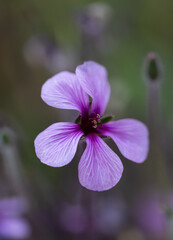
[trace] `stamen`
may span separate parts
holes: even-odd
[[[95,114],[95,117],[89,118],[89,120],[90,120],[92,124],[92,128],[97,128],[98,124],[100,124],[101,123],[100,116],[99,114]]]
[[[95,120],[91,121],[93,125],[92,127],[95,128],[97,128],[97,120],[93,119]]]
[[[95,132],[95,130],[98,126],[98,125],[102,124],[101,119],[99,118],[101,118],[100,114],[92,113],[91,115],[87,114],[89,115],[84,117],[81,116],[76,119],[76,123],[80,124],[81,128],[83,131],[85,135],[89,133]]]

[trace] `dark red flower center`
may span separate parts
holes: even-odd
[[[101,125],[108,122],[112,119],[112,116],[108,116],[102,117],[98,114],[94,113],[90,114],[87,114],[83,116],[79,115],[75,122],[76,123],[80,125],[80,129],[84,132],[84,135],[86,135],[90,133],[98,133],[98,128],[97,130],[98,125],[99,127],[103,126]]]
[[[96,130],[98,125],[101,124],[101,119],[99,118],[101,118],[99,114],[94,114],[96,113],[89,115],[81,118],[81,120],[79,124],[80,124],[81,129],[84,133],[86,135],[90,133],[97,132],[97,130]]]

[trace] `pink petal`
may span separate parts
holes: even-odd
[[[92,61],[88,61],[81,65],[76,68],[76,74],[80,83],[80,84],[85,91],[93,98],[92,107],[91,111],[97,113],[101,115],[103,114],[107,105],[110,95],[110,87],[107,78],[107,72],[105,68],[101,65]]]
[[[83,132],[79,130],[79,125],[72,123],[65,123],[59,122],[61,123],[56,123],[50,126],[36,137],[34,144],[35,144],[35,149],[37,157],[44,163],[50,166],[55,167],[60,167],[65,165],[69,163],[73,158],[76,152],[79,140],[83,134]]]
[[[141,122],[137,120],[131,119],[122,119],[124,120],[120,120],[107,123],[103,125],[102,126],[100,133],[107,136],[110,136],[114,141],[117,145],[121,153],[127,158],[137,163],[142,163],[147,157],[148,152],[149,148],[149,143],[148,130],[146,126]]]
[[[68,72],[62,72],[58,74],[57,74],[48,80],[46,81],[42,87],[41,96],[44,101],[49,105],[53,107],[64,109],[72,109],[80,111],[83,115],[85,111],[88,111],[89,103],[88,95],[83,91],[75,74]]]
[[[108,146],[101,138],[95,135],[88,135],[86,139],[87,143],[87,146],[83,154],[79,163],[78,171],[79,173],[79,180],[81,184],[82,185],[88,189],[96,191],[102,191],[110,189],[118,183],[122,175],[123,170],[123,166],[120,159],[119,158]]]

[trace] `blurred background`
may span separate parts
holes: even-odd
[[[173,98],[172,90],[173,84],[173,46],[173,17],[172,13],[173,2],[168,0],[149,0],[143,1],[111,0],[107,1],[71,0],[39,0],[21,1],[0,0],[0,27],[1,31],[0,44],[0,171],[0,239],[27,239],[31,240],[62,239],[84,239],[151,240],[173,240],[173,191],[172,187],[173,151],[172,147],[173,131],[173,112],[172,108]],[[105,66],[108,71],[111,88],[111,97],[106,113],[115,115],[114,119],[129,118],[135,118],[146,123],[150,130],[150,151],[147,161],[140,165],[134,164],[121,156],[124,167],[123,176],[117,186],[106,192],[92,192],[79,185],[77,169],[82,149],[80,145],[73,161],[64,168],[52,168],[42,164],[35,154],[34,145],[34,140],[37,135],[51,124],[61,121],[75,121],[77,114],[72,111],[55,109],[45,104],[40,97],[41,88],[44,82],[56,73],[65,70],[74,72],[77,65],[81,64],[87,60],[93,60]],[[153,78],[149,72],[149,67],[152,56],[156,62],[157,73]],[[114,143],[109,139],[108,145],[120,155]]]

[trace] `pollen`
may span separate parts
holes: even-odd
[[[81,128],[85,134],[91,133],[96,131],[96,128],[99,127],[97,126],[101,124],[100,115],[95,113],[91,114],[93,115],[86,116],[83,118],[81,118],[80,123],[79,123],[81,127]]]
[[[96,116],[92,118],[90,118],[92,124],[92,128],[97,128],[98,124],[102,123],[101,122],[99,113],[98,115],[97,113]]]

